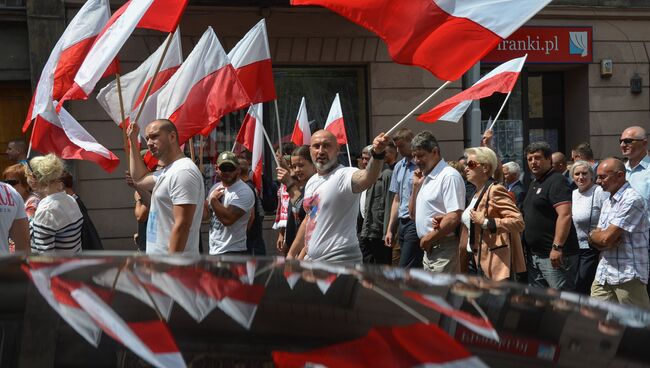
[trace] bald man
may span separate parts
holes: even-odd
[[[649,258],[648,249],[650,223],[646,213],[646,200],[630,186],[625,177],[626,166],[620,161],[614,158],[609,158],[601,162],[597,170],[597,182],[605,191],[610,193],[610,198],[603,202],[597,228],[589,233],[588,238],[590,245],[601,251],[600,259],[591,291],[591,296],[603,300],[635,305],[643,308],[650,309],[650,302],[647,291]]]
[[[150,175],[138,149],[138,124],[130,124],[128,134],[131,143],[130,172],[136,188],[152,192],[151,203],[147,225],[146,254],[167,254],[180,253],[191,255],[199,255],[199,235],[205,192],[202,175],[193,161],[185,156],[178,143],[178,131],[171,121],[164,119],[152,121],[145,129],[145,137],[148,149],[164,168]]]
[[[318,174],[312,176],[306,184],[303,203],[307,216],[301,225],[288,254],[288,258],[303,258],[307,260],[322,261],[333,263],[361,263],[362,257],[357,236],[356,226],[360,197],[360,193],[367,189],[377,181],[384,163],[385,151],[389,138],[382,133],[374,139],[371,151],[371,157],[366,168],[362,170],[338,164],[339,145],[335,136],[329,131],[321,130],[314,133],[311,138],[310,153]]]
[[[639,126],[633,126],[625,129],[622,134],[619,141],[622,155],[628,159],[625,165],[626,177],[632,187],[642,196],[646,199],[646,203],[648,207],[648,215],[650,218],[650,157],[648,154],[648,142],[646,130]]]

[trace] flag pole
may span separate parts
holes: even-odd
[[[199,151],[199,168],[202,174],[203,174],[204,169],[203,165],[204,145],[204,137],[205,136],[201,135],[199,137],[199,144],[200,142]]]
[[[195,158],[194,145],[193,137],[190,137],[188,141],[189,146],[190,144],[189,150],[190,148],[190,157],[193,162],[195,162]]]
[[[394,131],[401,125],[422,106],[444,89],[447,85],[451,83],[453,81],[447,81],[442,85],[435,91],[418,105],[405,116],[388,131],[386,133],[387,136],[391,134]]]
[[[349,148],[349,144],[347,142],[346,145],[347,154],[349,162],[349,166],[352,167],[351,157]]]
[[[265,139],[271,150],[272,154],[273,157],[277,166],[277,167],[281,167],[281,166],[276,156],[274,151],[273,146],[264,126],[262,124],[262,129]]]
[[[120,77],[120,73],[116,73],[116,80],[118,95],[120,111],[121,115],[122,129],[123,147],[125,152],[125,156],[126,162],[129,162],[130,151],[129,146],[129,142],[127,136],[127,125],[126,121],[124,105],[122,91]]]
[[[168,36],[167,40],[159,61],[157,65],[153,76],[148,86],[141,104],[139,108],[135,119],[132,123],[137,123],[140,117],[144,107],[150,94],[152,88],[155,82],[163,62],[172,40],[173,40],[173,32],[170,32]]]
[[[279,115],[279,111],[277,102],[277,98],[274,102],[276,118],[277,127],[278,131],[278,140],[279,144],[278,148],[281,152],[282,148],[282,138],[280,122]]]
[[[506,96],[495,118],[492,123],[486,130],[492,130],[501,113],[505,106],[510,96],[512,91],[510,91]]]
[[[26,160],[30,160],[29,159],[32,149],[32,142],[35,129],[35,126],[38,120],[39,119],[34,119],[33,118],[34,122],[32,126],[32,130],[29,141],[28,149],[26,157]]]

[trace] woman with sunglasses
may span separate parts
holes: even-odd
[[[290,160],[291,165],[289,170],[281,167],[277,169],[277,179],[286,186],[290,197],[289,201],[287,225],[285,232],[285,240],[288,245],[292,244],[295,238],[297,231],[306,215],[303,205],[304,188],[308,180],[316,173],[316,169],[312,161],[310,153],[309,146],[305,145],[296,148],[292,153]],[[288,249],[284,249],[285,256]]]
[[[595,185],[595,179],[594,170],[591,163],[584,161],[576,161],[572,166],[570,170],[570,176],[577,186],[572,195],[572,217],[576,230],[580,250],[578,256],[575,285],[576,287],[575,291],[584,294],[589,295],[591,291],[591,286],[594,279],[599,260],[599,252],[597,249],[590,247],[588,240],[588,234],[597,227],[598,222],[603,202],[609,197],[609,193],[603,191],[599,185]]]
[[[20,194],[24,201],[25,205],[25,211],[30,222],[33,218],[39,203],[43,197],[42,193],[35,192],[33,188],[29,185],[29,180],[26,175],[25,164],[16,164],[6,168],[3,173],[3,181],[13,187]]]
[[[497,281],[510,278],[511,275],[525,271],[525,263],[521,241],[521,233],[524,228],[523,216],[518,209],[513,199],[504,186],[496,182],[493,177],[498,164],[497,158],[494,152],[487,147],[467,148],[465,154],[467,158],[465,173],[468,181],[476,186],[476,191],[462,216],[462,222],[459,249],[460,271],[467,273],[477,273],[489,279]]]
[[[40,202],[33,219],[30,224],[31,246],[33,252],[40,253],[73,254],[81,252],[81,234],[83,222],[83,216],[74,198],[66,193],[61,178],[64,169],[63,162],[56,156],[52,154],[32,158],[27,164],[26,172],[28,180],[33,183],[35,190],[43,192],[46,196]]]

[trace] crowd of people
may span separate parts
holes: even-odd
[[[649,308],[648,281],[650,226],[650,160],[646,130],[635,126],[623,130],[620,139],[621,156],[596,161],[589,143],[578,144],[568,155],[553,151],[547,142],[533,142],[523,151],[531,177],[526,179],[518,162],[502,162],[491,147],[492,131],[487,131],[479,147],[468,148],[458,161],[446,161],[435,137],[429,130],[416,133],[402,128],[390,137],[380,133],[362,152],[356,168],[339,164],[340,148],[334,135],[325,129],[314,133],[309,146],[284,145],[276,151],[279,191],[274,227],[278,232],[276,250],[288,258],[338,263],[395,265],[406,268],[423,268],[432,272],[462,272],[496,280],[512,280]],[[199,254],[204,248],[200,238],[201,221],[209,221],[209,240],[205,251],[211,255],[232,254],[266,255],[262,226],[264,213],[258,188],[252,181],[249,152],[221,152],[216,159],[216,183],[206,191],[201,171],[180,149],[175,125],[167,120],[155,120],[144,131],[148,151],[157,161],[157,166],[148,167],[138,146],[139,126],[133,123],[128,131],[131,148],[127,183],[135,189],[135,215],[138,222],[137,247],[150,254]],[[83,205],[71,191],[71,178],[58,157],[47,155],[26,161],[25,157],[9,156],[18,163],[5,169],[2,196],[2,232],[12,241],[2,244],[2,251],[8,252],[10,244],[22,251],[72,253],[85,249],[101,249],[101,244]]]

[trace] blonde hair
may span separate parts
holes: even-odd
[[[470,155],[474,155],[476,157],[476,161],[484,165],[488,165],[489,167],[488,173],[490,177],[493,177],[496,169],[498,165],[498,160],[493,150],[489,148],[485,147],[472,147],[474,148],[469,148],[464,151],[466,158]]]
[[[53,154],[47,154],[49,155],[35,157],[29,161],[26,169],[26,173],[33,176],[36,180],[39,187],[44,187],[55,181],[60,180],[64,170],[64,166],[62,160]]]

